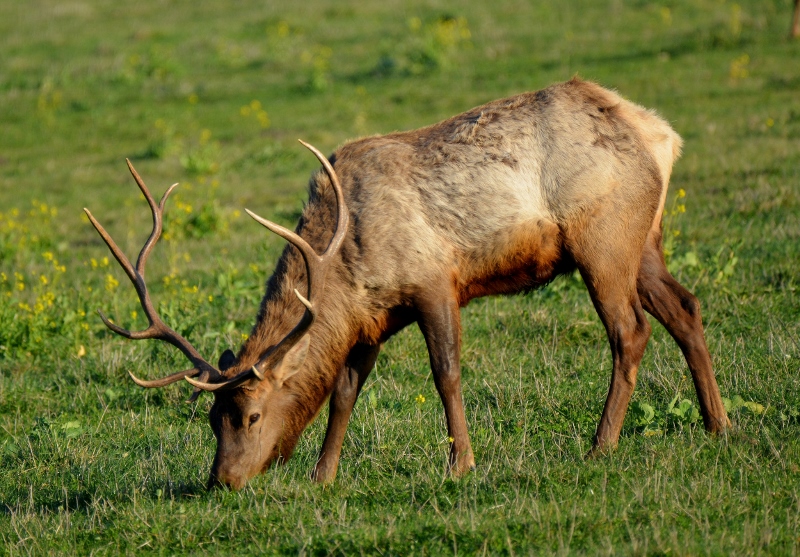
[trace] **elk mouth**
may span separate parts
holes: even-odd
[[[209,492],[218,489],[224,489],[226,488],[232,491],[237,491],[241,489],[246,485],[247,481],[241,477],[237,478],[229,477],[225,476],[221,477],[217,474],[211,473],[206,487]]]
[[[227,470],[215,465],[210,472],[207,484],[207,490],[223,489],[226,488],[232,491],[238,491],[244,487],[250,477],[246,475]]]
[[[235,461],[232,466],[218,463],[218,456],[215,455],[215,459],[210,472],[206,487],[210,491],[215,489],[226,488],[233,491],[237,491],[241,489],[253,478],[264,473],[275,464],[279,465],[285,462],[284,457],[280,455],[276,444],[273,448],[268,458],[264,461],[262,465],[248,468],[245,466],[238,466]]]

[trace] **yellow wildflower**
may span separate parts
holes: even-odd
[[[119,285],[119,283],[111,274],[107,274],[105,280],[105,287],[107,291],[111,292],[115,290]]]
[[[422,394],[418,394],[416,398],[415,399],[416,403],[420,405],[424,403],[426,399]]]

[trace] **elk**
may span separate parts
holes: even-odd
[[[730,425],[712,369],[697,298],[670,276],[662,254],[661,223],[672,165],[680,153],[682,140],[661,117],[593,83],[576,78],[538,91],[491,102],[426,128],[357,140],[343,145],[328,159],[305,142],[324,167],[310,177],[309,200],[294,232],[247,211],[256,221],[288,242],[268,283],[251,333],[236,355],[226,349],[216,367],[204,360],[191,344],[159,319],[145,284],[145,263],[161,233],[163,208],[174,184],[157,204],[129,161],[129,169],[152,210],[153,229],[134,267],[88,210],[87,215],[134,285],[150,326],[131,333],[99,314],[108,328],[129,339],[158,339],[174,345],[190,360],[192,368],[154,380],[132,379],[143,388],[161,387],[184,379],[195,387],[190,401],[206,390],[215,395],[208,419],[218,442],[208,484],[240,489],[247,480],[291,456],[299,437],[329,398],[328,426],[312,478],[323,483],[335,479],[346,428],[359,392],[374,365],[383,342],[414,321],[425,336],[434,382],[443,404],[450,439],[449,472],[458,477],[475,467],[461,394],[460,355],[460,308],[480,296],[526,292],[578,268],[606,331],[613,360],[609,391],[588,457],[616,446],[651,329],[644,311],[654,316],[679,344],[691,372],[706,430],[717,433]]]

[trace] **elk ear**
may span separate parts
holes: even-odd
[[[272,373],[274,382],[276,388],[281,388],[285,381],[300,370],[307,356],[310,342],[310,335],[306,334],[287,352],[281,361],[274,369]]]
[[[223,352],[224,353],[220,356],[218,366],[220,371],[224,371],[230,368],[234,364],[236,360],[235,355],[232,350],[228,349]]]

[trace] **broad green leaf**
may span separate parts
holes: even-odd
[[[764,406],[758,403],[750,401],[743,402],[743,407],[748,410],[752,413],[756,415],[763,414],[765,410]]]

